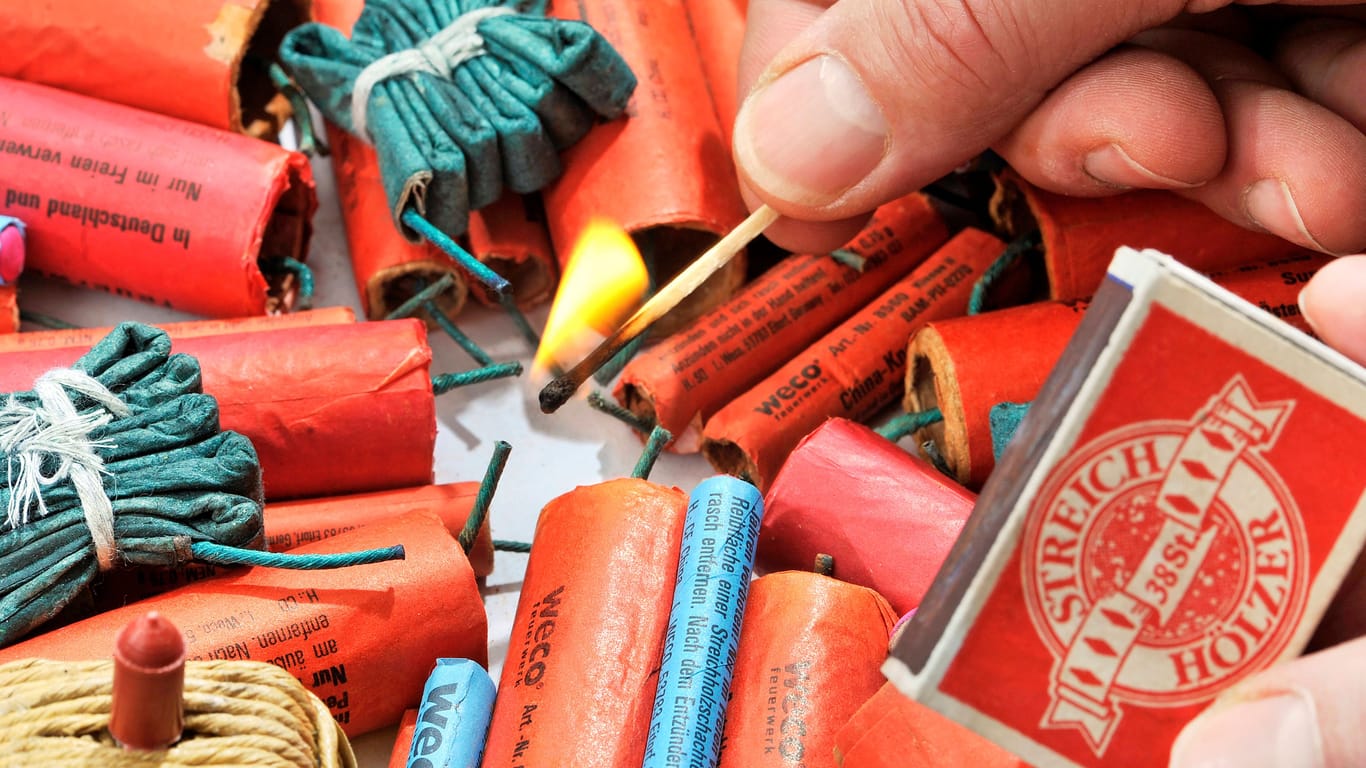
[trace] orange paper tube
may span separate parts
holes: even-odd
[[[551,501],[541,512],[522,587],[482,767],[573,765],[577,768],[639,768],[643,758],[673,592],[687,498],[684,492],[633,478],[578,488]]]
[[[908,766],[936,766],[948,768],[1030,768],[1025,762],[967,728],[904,696],[890,683],[885,683],[838,732],[835,743],[835,764],[843,768],[904,768]]]
[[[738,90],[738,71],[739,57],[744,37],[746,18],[746,0],[683,0],[698,51],[699,57],[716,110],[723,136],[729,146],[740,101]]]
[[[514,298],[519,306],[528,307],[545,302],[553,295],[557,282],[557,266],[544,219],[544,215],[537,201],[508,191],[499,201],[471,213],[467,235],[470,253],[511,284]],[[497,298],[477,290],[474,297],[485,305],[497,305]]]
[[[19,312],[16,286],[10,285],[0,285],[0,334],[15,334],[19,329]],[[9,338],[8,336],[0,337],[0,344]]]
[[[266,142],[37,85],[0,79],[0,98],[10,118],[0,129],[0,213],[23,219],[27,225],[27,268],[32,272],[201,315],[235,317],[285,311],[293,306],[298,281],[288,272],[272,270],[269,280],[260,263],[285,257],[304,260],[316,201],[308,158]],[[93,70],[108,74],[103,64]]]
[[[430,244],[409,242],[391,223],[398,217],[390,210],[382,184],[377,155],[372,147],[328,123],[327,132],[333,150],[332,165],[351,257],[352,270],[367,318],[380,320],[424,288],[447,276],[452,278],[451,286],[436,297],[433,302],[447,317],[454,317],[462,310],[468,295],[468,281],[451,260]],[[317,20],[349,34],[363,8],[363,0],[316,0],[314,7]]]
[[[562,268],[592,217],[606,218],[626,229],[636,241],[657,284],[662,285],[743,220],[747,211],[740,197],[729,144],[721,134],[683,6],[679,1],[642,3],[625,0],[597,0],[591,4],[571,0],[552,0],[550,7],[554,16],[586,21],[601,32],[637,74],[639,81],[625,117],[593,128],[584,139],[563,153],[564,175],[544,193],[551,237]],[[741,253],[652,328],[655,337],[668,336],[725,301],[744,280],[746,259]]]
[[[346,239],[351,251],[351,269],[366,317],[372,320],[382,320],[418,292],[446,276],[451,277],[451,286],[432,300],[446,317],[456,317],[469,295],[469,282],[450,259],[429,243],[411,243],[392,225],[395,219],[380,179],[380,161],[371,146],[328,122],[328,141],[332,143],[332,172],[337,184],[337,200],[342,206],[342,222],[346,227]],[[318,21],[350,34],[365,5],[362,0],[316,0],[313,11]]]
[[[928,321],[964,313],[974,283],[1005,247],[997,238],[970,228],[960,233],[911,273],[760,383],[717,412],[705,425],[703,453],[720,472],[747,475],[760,489],[767,489],[784,460],[802,438],[833,415],[862,421],[896,399],[902,392],[906,367],[905,344],[908,336]]]
[[[449,275],[453,284],[434,299],[436,305],[450,318],[462,311],[469,292],[467,280],[451,260],[428,243],[409,243],[394,226],[380,178],[378,161],[374,148],[328,124],[327,131],[333,149],[332,164],[351,257],[352,269],[366,316],[373,320],[382,319],[422,289]]]
[[[409,755],[416,728],[418,713],[416,709],[405,710],[399,725],[394,746],[392,750],[387,768],[407,768]]]
[[[1009,169],[1001,175],[991,204],[993,216],[1012,239],[1038,229],[1042,242],[1043,265],[1048,280],[1048,299],[1067,301],[1090,297],[1101,282],[1117,247],[1156,248],[1200,271],[1210,272],[1306,252],[1275,236],[1243,229],[1200,204],[1165,191],[1141,190],[1105,198],[1084,198],[1054,194],[1030,185]]]
[[[979,490],[994,467],[989,410],[999,402],[1027,402],[1034,399],[1081,320],[1084,304],[1039,303],[929,324],[912,338],[908,353],[911,361],[906,378],[905,408],[913,412],[938,407],[945,418],[917,433],[918,440],[932,440],[958,481]],[[1303,330],[1309,330],[1296,302],[1301,287],[1332,258],[1321,254],[1304,253],[1243,266],[1210,276],[1218,284]]]
[[[885,681],[879,669],[886,656],[889,636],[896,618],[887,602],[871,590],[809,572],[792,571],[767,575],[751,583],[726,717],[720,768],[787,768],[798,764],[807,768],[834,768],[834,734]]]
[[[995,466],[989,412],[1000,402],[1031,402],[1083,318],[1086,303],[1043,302],[930,323],[913,336],[908,348],[909,365],[905,381],[905,410],[916,413],[938,407],[944,419],[917,432],[918,441],[932,440],[957,481],[977,491]]]
[[[268,69],[286,31],[309,20],[308,0],[180,0],[170,3],[146,3],[135,0],[63,0],[59,2],[11,4],[0,19],[0,45],[7,53],[0,61],[0,76],[25,80],[222,129],[271,139],[290,113],[288,104],[271,83]]]
[[[756,573],[810,568],[817,554],[830,554],[834,560],[834,577],[869,588],[886,598],[899,616],[918,606],[972,510],[976,497],[929,465],[864,426],[837,417],[822,424],[795,449],[767,493],[756,559]]]
[[[614,395],[624,406],[670,431],[675,437],[673,449],[692,453],[700,449],[703,422],[737,396],[749,389],[863,306],[935,251],[947,238],[947,226],[924,197],[916,193],[879,208],[868,226],[846,248],[867,260],[862,272],[843,265],[826,256],[804,254],[791,256],[766,272],[724,305],[658,345],[638,355],[623,371]]]
[[[268,498],[278,499],[387,489],[430,484],[436,431],[434,398],[428,369],[431,357],[422,323],[404,320],[259,331],[174,340],[173,351],[194,355],[201,364],[204,391],[218,399],[222,429],[238,431],[251,439],[260,458]],[[53,368],[71,365],[88,347],[67,348],[9,353],[0,358],[0,391],[27,390],[38,376]]]
[[[372,493],[268,503],[265,507],[263,517],[266,549],[273,552],[290,551],[326,540],[364,526],[418,512],[438,515],[451,535],[457,535],[464,527],[479,487],[479,483],[453,483]],[[227,572],[228,568],[197,562],[188,562],[175,567],[126,569],[105,574],[97,591],[96,607],[110,608],[150,597]],[[494,550],[487,517],[466,556],[476,577],[483,578],[493,571]]]
[[[1236,295],[1251,302],[1302,331],[1313,334],[1299,307],[1298,294],[1317,271],[1334,259],[1328,255],[1305,251],[1259,263],[1252,263],[1216,272],[1210,275],[1212,280]]]
[[[479,487],[478,482],[460,482],[334,497],[272,502],[265,507],[263,519],[267,548],[272,551],[286,551],[332,537],[360,527],[418,511],[428,512],[438,516],[452,535],[457,535],[463,528],[472,510]],[[487,516],[466,556],[476,576],[485,577],[493,571],[494,551]]]
[[[265,568],[245,568],[71,624],[0,650],[0,664],[27,656],[60,660],[88,660],[108,657],[110,641],[125,623],[154,609],[184,631],[189,659],[248,659],[273,663],[294,675],[328,706],[349,737],[397,722],[405,709],[417,706],[424,683],[436,658],[446,656],[486,661],[487,625],[483,605],[467,560],[440,520],[430,514],[416,513],[367,526],[297,552],[343,552],[403,544],[407,559],[341,569],[304,572]]]
[[[286,314],[226,319],[200,320],[156,324],[175,338],[185,338],[220,335],[250,331],[355,323],[354,311],[346,307],[329,307]],[[50,349],[78,346],[91,346],[112,331],[112,327],[62,329],[28,332],[0,338],[0,353],[27,350]]]

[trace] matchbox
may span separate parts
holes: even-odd
[[[1226,687],[1302,651],[1366,538],[1366,370],[1160,253],[1120,249],[1084,320],[985,489],[961,536],[915,616],[897,636],[883,671],[905,693],[992,739],[1037,766],[1165,766],[1176,733]]]

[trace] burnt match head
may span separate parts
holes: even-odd
[[[543,388],[539,394],[539,403],[542,412],[548,414],[553,413],[573,396],[581,382],[577,382],[570,378],[561,376],[554,379]]]

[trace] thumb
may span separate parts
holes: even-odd
[[[1225,692],[1210,709],[1188,724],[1172,746],[1171,768],[1343,768],[1366,765],[1366,740],[1361,739],[1361,725],[1366,716],[1366,637],[1294,660],[1266,671]]]
[[[1300,294],[1300,306],[1305,317],[1321,339],[1362,365],[1366,365],[1366,314],[1366,254],[1339,258],[1325,265],[1310,281]]]
[[[1005,135],[1056,85],[1082,65],[1136,33],[1169,20],[1185,8],[1181,0],[838,0],[776,54],[741,108],[735,126],[735,155],[742,179],[754,194],[790,218],[828,220],[855,216],[938,178]]]

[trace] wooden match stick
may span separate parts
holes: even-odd
[[[553,413],[568,400],[583,383],[622,349],[693,292],[707,279],[727,264],[737,253],[775,221],[780,214],[765,204],[755,211],[654,295],[619,328],[583,360],[545,386],[539,394],[540,409],[545,413]]]

